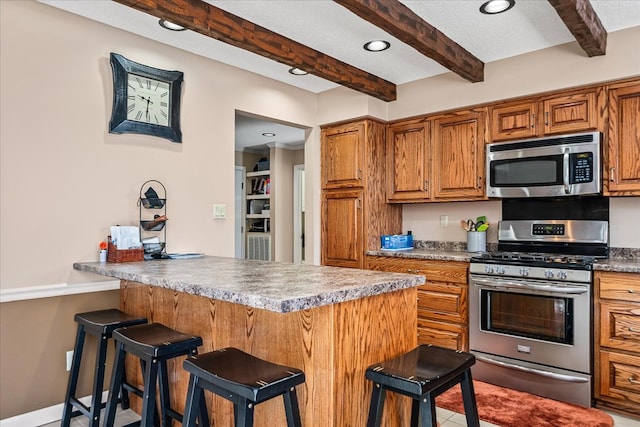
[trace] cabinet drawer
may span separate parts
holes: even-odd
[[[629,403],[633,402],[637,405],[640,404],[640,357],[605,351],[600,351],[601,368],[601,383],[596,397],[603,396],[625,401]]]
[[[450,261],[420,260],[399,258],[397,257],[367,257],[367,268],[372,270],[418,274],[425,275],[428,281],[434,281],[467,284],[468,263]]]
[[[611,299],[629,302],[636,302],[640,303],[640,274],[630,273],[598,272],[597,277],[599,281],[599,294],[601,299]]]
[[[468,351],[468,332],[467,328],[460,325],[451,324],[418,318],[418,326],[417,330],[418,336],[418,344],[431,344],[447,348]]]
[[[640,353],[640,304],[633,304],[613,303],[606,301],[601,301],[600,309],[601,315],[600,345],[617,349],[632,351]]]
[[[427,284],[423,285],[418,288],[418,317],[426,317],[431,319],[442,320],[449,322],[462,323],[466,323],[467,317],[467,310],[466,306],[467,296],[467,288],[465,287],[452,284],[427,282]]]

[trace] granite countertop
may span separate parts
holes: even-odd
[[[443,250],[442,249],[417,249],[402,251],[392,251],[374,250],[366,252],[366,255],[414,259],[469,262],[474,253],[467,252],[456,250]],[[634,273],[640,273],[640,258],[633,258],[613,257],[606,259],[598,260],[593,266],[593,271],[605,271]]]
[[[159,260],[125,263],[77,262],[72,266],[76,270],[152,285],[187,293],[281,313],[291,312],[373,296],[418,286],[425,282],[424,276],[333,267],[206,256],[201,258],[189,259]]]

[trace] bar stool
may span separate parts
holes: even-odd
[[[370,366],[366,371],[365,376],[374,383],[368,419],[366,427],[379,427],[382,419],[385,395],[387,390],[411,397],[413,401],[411,419],[411,426],[416,427],[421,416],[421,427],[437,427],[436,416],[435,397],[457,384],[461,384],[466,419],[468,427],[479,427],[479,421],[470,367],[475,364],[475,358],[473,354],[431,345],[421,345],[413,350],[388,361]]]
[[[89,418],[89,427],[98,427],[101,409],[106,405],[101,402],[103,389],[108,340],[112,337],[112,332],[117,328],[147,323],[147,318],[131,316],[117,309],[102,310],[75,314],[74,319],[78,323],[75,345],[63,410],[61,426],[68,427],[72,418],[83,414]],[[84,405],[76,396],[76,392],[84,345],[85,337],[87,333],[98,338],[93,386],[90,406]],[[126,390],[121,390],[120,399],[123,409],[128,408],[128,398]],[[74,406],[78,409],[73,411]]]
[[[186,355],[196,355],[198,346],[202,345],[201,337],[184,334],[159,323],[153,323],[136,326],[121,328],[113,332],[113,338],[117,346],[116,354],[109,392],[104,426],[112,427],[114,423],[117,401],[117,390],[123,387],[142,398],[142,407],[141,420],[132,423],[127,426],[141,425],[143,427],[157,425],[161,420],[162,426],[172,426],[171,418],[181,422],[183,418],[181,414],[171,407],[167,365],[167,360]],[[140,359],[142,371],[144,389],[142,390],[130,383],[123,383],[124,361],[127,353]],[[205,404],[200,412],[200,425],[208,425],[209,422]],[[159,384],[160,418],[158,419],[156,408],[156,395],[157,383]]]
[[[303,371],[269,362],[246,353],[236,348],[230,347],[187,358],[182,365],[190,374],[183,427],[194,427],[196,414],[204,403],[204,388],[232,402],[234,406],[235,427],[253,427],[255,405],[279,396],[283,396],[288,427],[301,427],[301,422],[295,386],[305,382],[305,376]]]

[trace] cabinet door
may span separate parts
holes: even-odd
[[[433,119],[431,167],[432,177],[432,199],[443,199],[470,200],[484,198],[485,141],[484,110],[464,111],[445,115]]]
[[[542,118],[544,134],[555,134],[575,132],[593,130],[598,128],[598,119],[599,109],[597,103],[597,90],[590,90],[590,91],[545,99],[542,102],[544,114]]]
[[[528,102],[518,101],[520,102],[500,105],[488,108],[491,122],[490,128],[491,130],[490,135],[492,141],[497,141],[526,138],[537,136],[538,132],[536,125],[537,103],[533,101]]]
[[[364,237],[363,228],[363,191],[344,191],[324,192],[322,202],[321,259],[322,264],[341,267],[362,268],[364,255],[363,248]]]
[[[605,172],[605,186],[608,178],[608,190],[611,195],[640,195],[640,82],[627,86],[610,88],[609,96],[608,168]]]
[[[387,198],[389,202],[426,201],[429,197],[428,168],[429,142],[428,137],[428,123],[421,122],[406,124],[389,125],[387,137],[387,181],[388,185]]]
[[[365,134],[364,123],[356,123],[322,130],[322,163],[321,167],[323,182],[323,188],[327,189],[336,188],[363,187],[364,147],[364,142]]]

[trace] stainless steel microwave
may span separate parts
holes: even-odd
[[[487,196],[504,198],[519,197],[550,197],[601,194],[602,189],[601,136],[599,132],[584,133],[488,144],[486,148]]]

